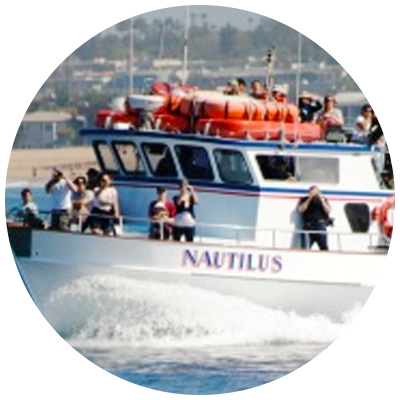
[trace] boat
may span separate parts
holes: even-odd
[[[205,118],[204,110],[193,119],[194,95],[190,104],[174,99],[174,111],[170,107],[171,92],[167,89],[168,101],[163,100],[162,92],[127,99],[128,112],[100,111],[96,128],[82,130],[81,135],[90,141],[101,170],[111,175],[119,194],[121,213],[118,234],[114,236],[98,236],[77,231],[63,232],[45,229],[33,229],[14,222],[8,224],[9,237],[19,271],[31,297],[46,317],[46,305],[53,292],[85,276],[110,274],[135,279],[189,285],[230,296],[237,296],[260,305],[301,315],[324,315],[335,321],[342,321],[349,313],[362,307],[372,291],[385,264],[393,226],[394,190],[384,186],[382,167],[385,155],[381,147],[360,144],[305,140],[293,130],[289,137],[282,132],[289,126],[302,125],[296,122],[262,121],[269,123],[278,122],[282,131],[279,137],[244,135],[229,135],[158,127],[157,120],[164,115],[184,117],[184,109],[188,115],[187,124],[193,127]],[[200,202],[196,210],[196,236],[193,242],[148,239],[148,205],[155,197],[156,187],[165,186],[172,197],[177,192],[180,180],[188,180],[198,194]],[[332,207],[333,226],[328,227],[329,251],[300,248],[301,220],[298,210],[299,199],[306,195],[311,185],[318,185]],[[307,124],[301,128],[305,132],[316,128]],[[124,116],[124,121],[111,118],[115,114]],[[222,115],[210,115],[206,118],[219,120]],[[287,173],[284,177],[280,172],[283,165]],[[238,119],[223,118],[232,122]]]

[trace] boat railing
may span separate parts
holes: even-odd
[[[301,248],[301,240],[302,236],[306,248],[310,248],[310,234],[326,235],[330,249],[342,252],[348,251],[371,252],[386,252],[389,244],[382,241],[381,234],[374,232],[359,233],[335,231],[315,231],[296,229],[267,228],[234,224],[225,224],[197,222],[195,241],[202,244],[223,243],[237,245],[260,245],[273,249],[286,249]],[[141,237],[148,237],[150,224],[155,223],[159,224],[160,240],[163,240],[164,224],[172,225],[171,221],[165,223],[161,221],[154,222],[147,218],[143,218],[127,216],[115,217],[102,214],[80,214],[72,216],[71,232],[88,233],[87,218],[92,217],[109,218],[114,220],[114,235],[128,238]],[[49,219],[53,212],[41,210],[39,214],[44,217],[45,227],[50,227]]]

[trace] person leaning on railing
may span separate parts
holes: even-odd
[[[22,207],[17,209],[16,217],[23,221],[24,226],[32,228],[40,229],[44,228],[44,224],[42,220],[38,217],[39,213],[37,206],[34,202],[32,191],[28,188],[24,188],[21,192]]]
[[[115,234],[114,220],[120,218],[120,212],[118,194],[115,188],[113,187],[110,175],[103,173],[100,178],[100,187],[95,189],[92,204],[91,214],[88,220],[88,224],[94,234],[102,234],[106,235]]]
[[[159,187],[157,190],[157,199],[151,202],[149,206],[148,214],[151,222],[150,227],[149,238],[155,239],[159,239],[168,240],[171,235],[173,219],[175,215],[175,207],[173,203],[168,200],[168,194],[167,189],[163,187]]]
[[[196,225],[194,209],[195,205],[198,204],[198,198],[192,186],[191,187],[187,181],[182,181],[180,185],[180,190],[179,194],[173,198],[176,210],[176,214],[174,219],[173,234],[173,240],[178,241],[183,237],[189,242],[193,241],[195,233],[195,225]]]
[[[87,179],[83,176],[78,176],[74,181],[77,190],[73,192],[71,198],[73,210],[72,215],[73,222],[81,225],[81,230],[84,231],[85,229],[87,219],[90,213],[91,206],[94,196],[94,191],[87,188]]]

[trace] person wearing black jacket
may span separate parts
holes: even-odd
[[[311,248],[315,241],[321,250],[328,250],[328,247],[326,231],[327,224],[329,220],[329,215],[331,211],[331,207],[325,197],[323,197],[318,187],[314,185],[309,188],[308,196],[301,198],[299,202],[298,209],[301,214],[303,225],[302,224],[303,231],[301,235],[301,247],[305,249]]]

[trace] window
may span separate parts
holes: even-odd
[[[95,153],[102,170],[106,172],[114,173],[120,171],[114,159],[112,151],[106,142],[93,142]]]
[[[286,180],[295,177],[294,166],[294,158],[287,156],[265,155],[257,155],[256,159],[261,172],[264,179],[281,180]]]
[[[245,160],[243,156],[240,152],[235,150],[221,149],[214,150],[214,154],[218,169],[221,180],[227,183],[238,184],[248,184],[252,182],[252,179],[247,165]]]
[[[42,125],[42,131],[48,133],[52,133],[53,131],[53,123],[49,122],[43,122]]]
[[[113,142],[113,146],[116,153],[118,157],[120,163],[125,173],[135,175],[144,174],[143,166],[141,161],[136,147],[133,143],[129,142]]]
[[[207,152],[204,148],[197,146],[180,145],[174,147],[183,173],[187,179],[202,180],[212,180],[214,178],[210,162]]]
[[[296,179],[299,181],[313,183],[330,183],[334,184],[339,182],[339,160],[336,158],[308,157],[298,157],[296,161]]]
[[[364,203],[348,203],[344,206],[345,214],[349,223],[352,231],[359,233],[364,233],[369,230],[370,222],[370,214],[368,205]]]
[[[142,149],[145,155],[148,164],[153,175],[157,177],[176,177],[177,175],[176,169],[171,153],[169,149],[166,145],[158,143],[148,143],[146,144],[142,144]]]

